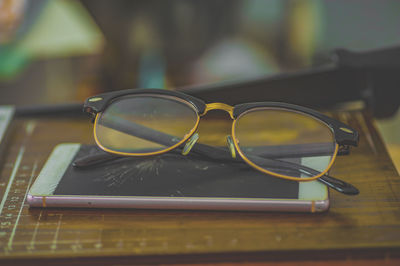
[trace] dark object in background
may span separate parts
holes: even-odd
[[[333,54],[333,63],[291,73],[286,73],[252,80],[188,87],[182,88],[181,91],[206,100],[215,102],[222,101],[232,105],[243,102],[258,101],[283,101],[315,108],[327,109],[341,103],[360,100],[364,101],[375,116],[379,118],[391,116],[397,111],[400,103],[400,47],[363,52],[353,52],[342,49],[336,50]]]
[[[238,23],[237,19],[241,2],[237,0],[182,1],[178,0],[166,1],[151,0],[141,1],[114,1],[85,0],[81,1],[98,25],[106,39],[106,43],[102,67],[99,74],[98,89],[103,92],[141,86],[137,83],[140,75],[140,66],[147,57],[156,57],[167,71],[166,75],[174,77],[174,84],[188,84],[187,78],[190,74],[190,65],[197,59],[212,45],[224,36],[234,33]]]
[[[239,103],[259,101],[279,101],[293,103],[313,108],[326,109],[334,107],[339,104],[347,102],[361,100],[365,102],[374,115],[379,118],[388,117],[396,112],[400,103],[399,89],[400,85],[400,47],[391,48],[360,53],[351,52],[343,49],[334,51],[334,62],[331,64],[290,73],[286,73],[257,79],[233,82],[224,82],[202,86],[183,87],[178,90],[200,98],[208,102],[224,102],[231,105]],[[72,104],[67,106],[62,105],[60,110],[55,106],[43,106],[18,108],[15,113],[20,116],[60,113],[75,115],[81,112],[81,104]]]
[[[242,2],[221,0],[217,1],[117,1],[111,5],[106,1],[83,0],[82,1],[102,30],[107,40],[105,63],[101,72],[99,84],[100,91],[116,90],[139,87],[136,70],[142,55],[152,50],[162,54],[161,59],[168,69],[167,74],[172,76],[178,89],[208,101],[220,101],[233,105],[239,103],[257,101],[282,101],[320,109],[328,109],[345,102],[363,100],[377,118],[392,116],[398,108],[400,99],[398,91],[400,80],[400,48],[395,48],[365,52],[352,52],[345,50],[334,51],[333,62],[302,70],[248,80],[237,80],[210,84],[202,86],[196,85],[186,86],[189,66],[197,58],[211,45],[224,37],[238,33],[238,19]],[[281,42],[285,42],[282,35],[283,28],[277,28],[275,33],[278,37],[272,41],[267,48],[275,54],[287,53]]]

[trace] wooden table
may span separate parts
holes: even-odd
[[[0,197],[4,198],[0,216],[0,265],[31,265],[39,262],[43,265],[68,265],[75,264],[98,265],[126,265],[148,263],[236,263],[251,262],[257,265],[263,263],[278,263],[282,265],[305,265],[311,261],[336,265],[371,265],[377,263],[385,263],[389,265],[400,265],[400,179],[377,132],[371,123],[370,117],[364,112],[337,112],[333,116],[349,124],[360,132],[360,146],[352,150],[351,156],[339,156],[331,173],[334,177],[342,178],[357,186],[362,193],[356,197],[347,196],[331,191],[331,208],[327,213],[317,214],[244,212],[183,211],[79,209],[29,209],[25,197],[29,188],[55,145],[64,142],[92,143],[92,126],[87,120],[67,118],[33,118],[17,119],[13,122],[15,133],[11,139],[10,144],[0,176]]]

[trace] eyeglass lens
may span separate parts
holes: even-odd
[[[255,165],[270,172],[282,175],[298,178],[315,176],[326,170],[334,156],[336,145],[333,133],[327,125],[320,121],[310,116],[285,109],[271,108],[257,108],[246,112],[239,116],[235,124],[234,133],[240,151],[245,158]],[[292,165],[298,165],[301,167],[289,167]],[[307,169],[313,169],[308,172]]]
[[[143,155],[160,152],[176,145],[186,138],[195,129],[198,119],[197,111],[189,104],[177,98],[168,96],[162,96],[136,95],[121,98],[111,103],[98,117],[95,129],[95,134],[98,144],[111,151],[125,153],[133,153],[139,155]]]

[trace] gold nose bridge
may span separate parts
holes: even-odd
[[[233,107],[229,105],[222,103],[218,103],[212,103],[206,104],[206,108],[203,114],[201,115],[205,115],[208,111],[213,110],[222,110],[228,112],[231,118],[234,119],[233,114]]]

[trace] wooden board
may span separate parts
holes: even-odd
[[[360,112],[343,112],[331,114],[360,131],[360,146],[353,149],[351,155],[338,157],[331,174],[336,177],[347,180],[357,186],[362,193],[358,196],[350,197],[331,191],[331,207],[329,212],[320,214],[239,212],[183,211],[80,209],[29,209],[25,199],[28,190],[55,145],[64,142],[92,143],[92,125],[86,120],[62,118],[34,119],[18,119],[13,122],[16,134],[12,138],[1,172],[0,185],[0,264],[7,263],[31,264],[35,261],[45,265],[55,263],[97,265],[112,263],[127,264],[148,262],[152,263],[167,262],[248,261],[289,260],[332,260],[367,259],[396,260],[400,253],[400,179],[377,132],[371,123],[368,114]]]

